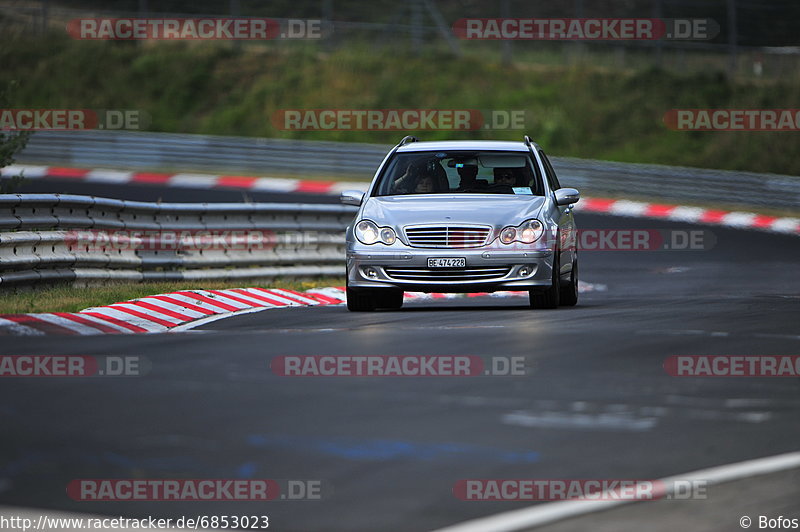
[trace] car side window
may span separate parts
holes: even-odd
[[[554,170],[549,160],[546,156],[542,150],[539,150],[539,155],[541,158],[544,165],[547,178],[550,188],[554,191],[560,189],[561,187]]]

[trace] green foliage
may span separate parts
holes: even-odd
[[[9,133],[0,131],[0,168],[13,164],[15,155],[24,148],[27,143],[31,133],[26,131]],[[0,194],[11,193],[23,182],[25,176],[17,175],[4,180],[0,180]],[[15,89],[17,84],[14,80],[7,84],[6,88],[0,91],[0,109],[5,109],[9,107],[9,103],[12,99],[10,93]]]
[[[413,108],[432,109],[526,110],[526,130],[420,131],[415,134],[424,139],[519,139],[526,132],[555,155],[795,174],[800,174],[800,158],[796,157],[797,133],[729,132],[677,132],[668,130],[661,119],[668,110],[678,108],[800,108],[800,85],[784,82],[752,81],[732,83],[719,73],[678,74],[656,69],[623,70],[593,65],[591,53],[567,66],[560,55],[552,54],[551,61],[537,60],[535,55],[519,54],[514,66],[501,66],[498,56],[468,54],[461,58],[432,50],[417,56],[390,45],[352,43],[329,52],[308,43],[245,44],[238,50],[224,44],[175,43],[81,42],[54,35],[47,39],[7,42],[0,46],[0,85],[12,79],[26,79],[26,91],[18,95],[17,107],[137,108],[152,116],[151,129],[158,131],[381,143],[395,143],[406,131],[283,131],[271,120],[278,110],[328,108],[361,109]]]

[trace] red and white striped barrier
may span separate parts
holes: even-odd
[[[627,200],[594,198],[584,198],[575,207],[576,211],[602,213],[621,216],[661,219],[694,223],[724,226],[735,228],[754,229],[780,233],[800,235],[800,218],[770,216],[748,212],[719,210],[685,206],[639,202]]]
[[[329,195],[338,195],[341,191],[353,189],[365,191],[369,183],[363,182],[337,182],[268,177],[179,173],[174,174],[60,167],[19,165],[11,165],[0,170],[0,175],[7,177],[22,174],[28,178],[59,178],[109,184],[143,184],[206,189],[229,188],[282,193],[303,193]],[[719,210],[677,205],[649,203],[626,200],[583,197],[576,207],[576,211],[687,222],[748,229],[754,229],[787,234],[800,235],[800,218],[770,216],[747,212]]]
[[[0,175],[7,177],[19,175],[32,179],[47,178],[110,184],[140,184],[199,189],[229,188],[268,192],[287,193],[338,194],[342,191],[353,189],[366,190],[368,182],[342,182],[294,179],[288,178],[182,173],[172,173],[140,172],[105,169],[84,169],[65,167],[19,165],[11,165],[0,170]]]

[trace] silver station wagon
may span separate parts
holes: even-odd
[[[525,136],[524,142],[472,141],[420,142],[413,137],[406,137],[386,155],[366,193],[345,190],[341,196],[341,202],[360,207],[346,234],[347,264],[347,306],[350,311],[371,311],[378,308],[395,309],[402,307],[404,291],[433,292],[468,292],[529,291],[531,308],[546,308],[576,305],[578,297],[578,261],[574,243],[575,229],[572,207],[579,199],[579,192],[572,188],[562,188],[547,157],[538,145]]]

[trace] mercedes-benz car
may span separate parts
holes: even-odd
[[[576,305],[578,298],[578,259],[574,243],[575,225],[572,208],[579,199],[579,192],[572,188],[562,188],[548,158],[538,145],[525,135],[523,142],[491,141],[455,141],[421,142],[413,137],[406,137],[386,155],[366,192],[345,190],[341,195],[342,203],[360,206],[353,222],[346,230],[347,306],[350,311],[371,311],[379,308],[396,309],[403,305],[403,291],[432,292],[470,292],[529,291],[530,307],[551,308]]]

